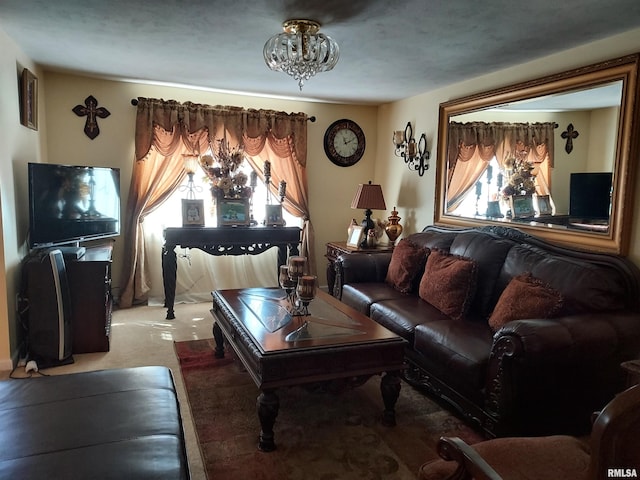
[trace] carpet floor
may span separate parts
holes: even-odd
[[[256,401],[259,391],[232,351],[227,351],[224,359],[216,359],[213,354],[214,339],[174,342],[208,480],[222,479],[285,480],[415,479],[420,464],[437,457],[435,446],[440,436],[459,436],[469,443],[480,441],[483,437],[454,416],[404,382],[396,408],[397,424],[394,428],[384,427],[379,421],[383,406],[379,388],[380,376],[374,376],[360,387],[338,391],[316,388],[291,387],[279,390],[280,408],[274,429],[277,450],[269,453],[260,452],[256,447],[260,428],[256,410]]]

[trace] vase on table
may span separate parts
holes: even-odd
[[[399,221],[402,217],[399,217],[395,206],[392,212],[391,211],[391,216],[388,217],[389,224],[385,228],[385,232],[391,244],[393,245],[398,237],[402,234],[403,228]]]

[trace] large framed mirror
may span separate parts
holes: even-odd
[[[575,246],[590,250],[627,254],[632,226],[635,165],[638,161],[640,138],[638,98],[638,69],[639,53],[546,77],[442,103],[439,112],[436,182],[435,224],[470,226],[493,224],[515,227],[556,243]]]

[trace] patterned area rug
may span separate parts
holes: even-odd
[[[380,389],[380,376],[375,376],[359,387],[346,389],[313,389],[297,387],[279,389],[280,409],[274,430],[277,450],[269,453],[259,452],[257,442],[260,428],[256,410],[256,401],[259,391],[232,351],[227,351],[225,359],[216,359],[213,354],[214,339],[175,342],[175,348],[180,364],[208,479],[245,480],[335,480],[358,480],[416,479],[420,464],[437,457],[435,447],[439,436],[459,436],[470,444],[482,440],[481,435],[404,382],[396,408],[397,426],[392,428],[384,427],[379,420],[383,407]]]

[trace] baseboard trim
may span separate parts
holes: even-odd
[[[15,362],[11,359],[0,359],[0,370],[3,371],[8,370],[8,371],[12,370],[17,363],[18,359],[16,358]]]

